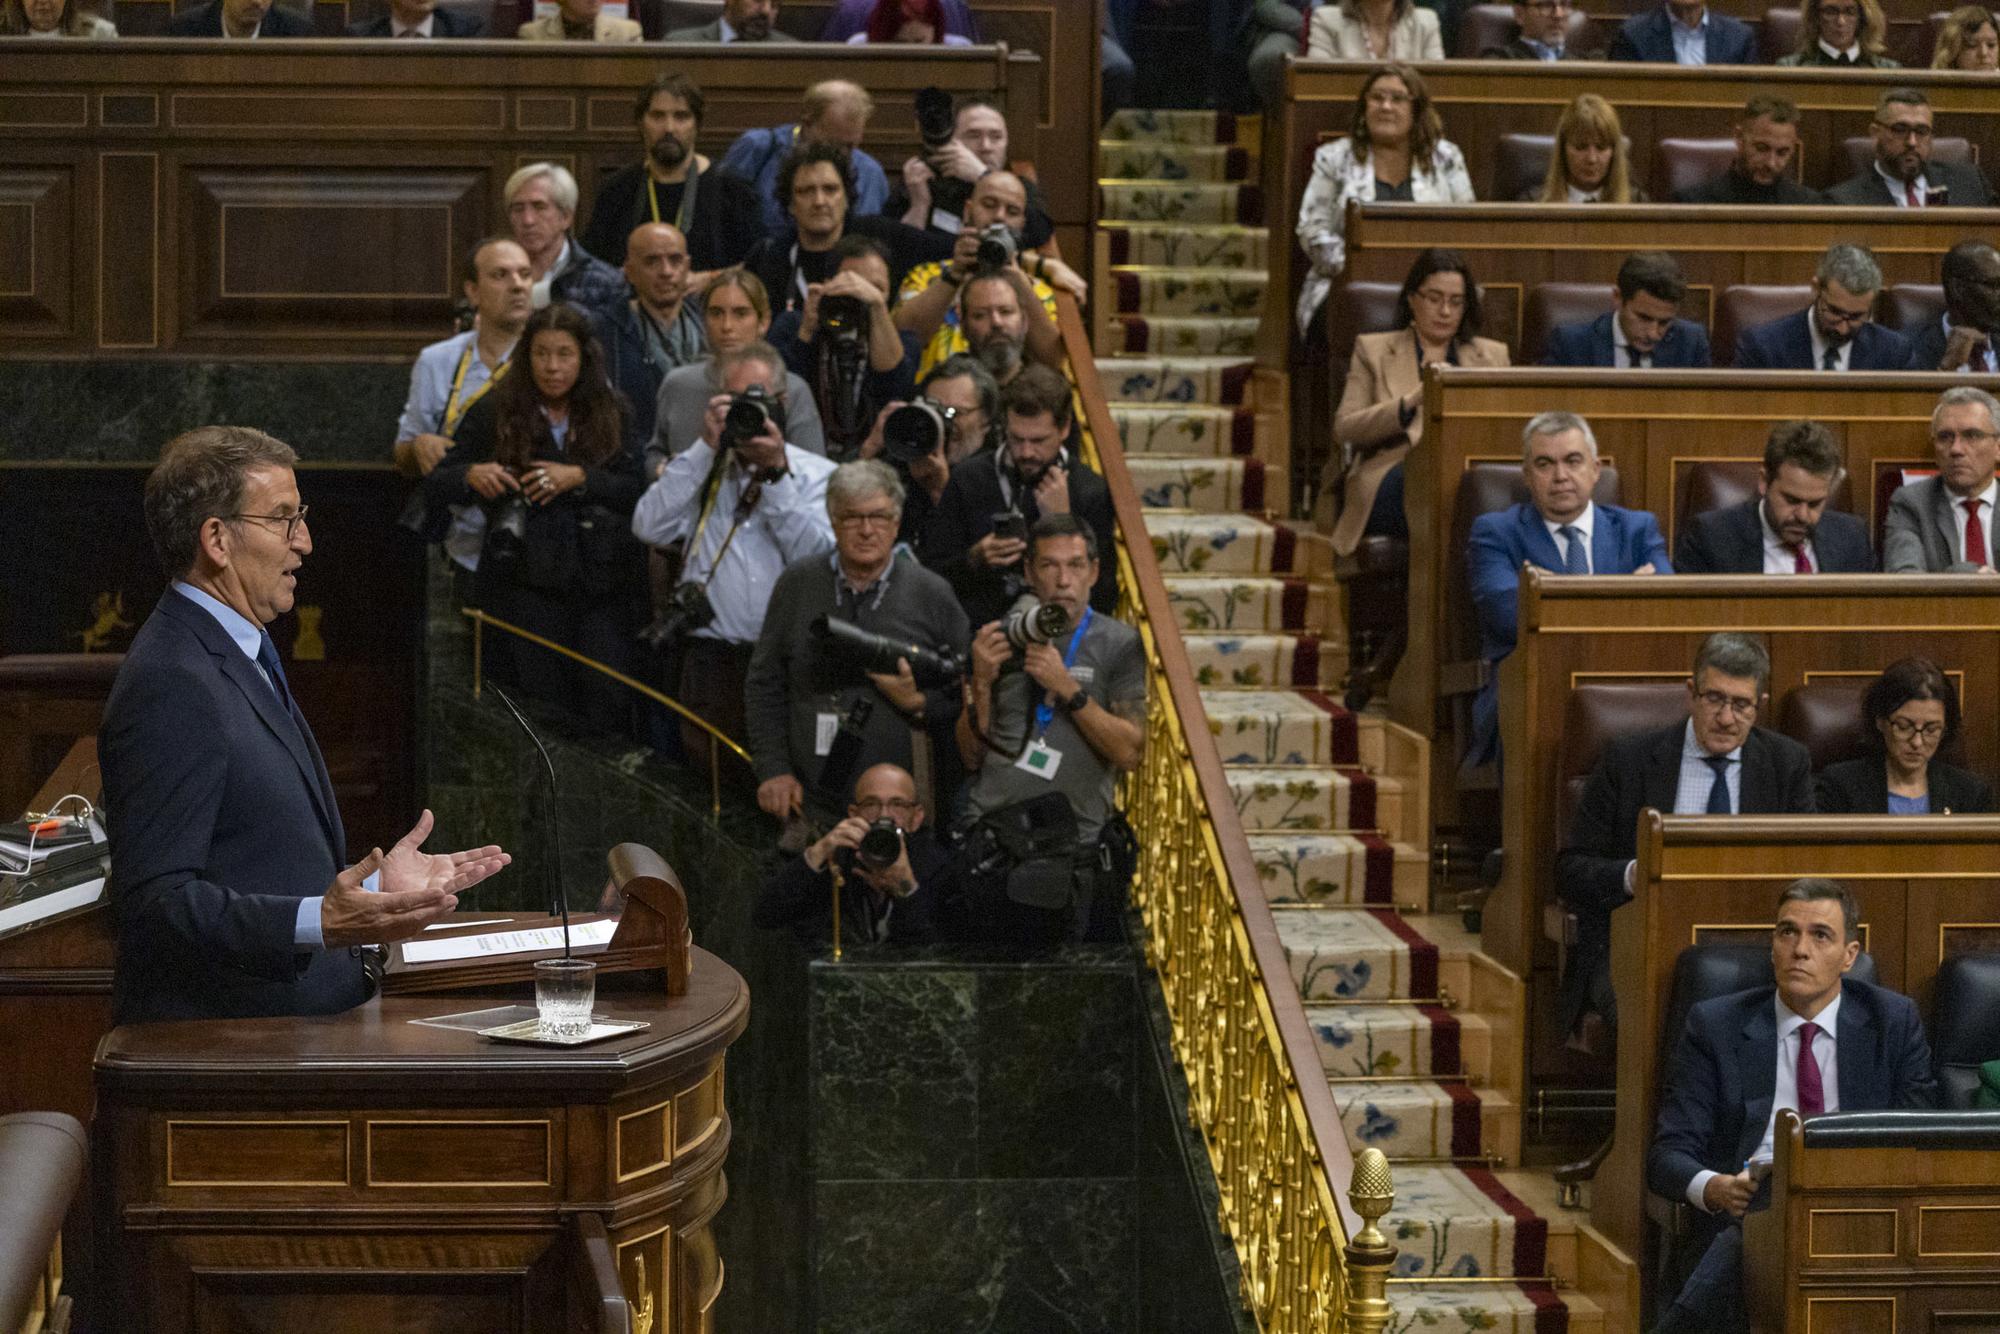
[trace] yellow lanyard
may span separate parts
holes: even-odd
[[[477,339],[475,334],[474,340],[468,343],[459,360],[443,415],[443,434],[449,437],[455,436],[456,429],[466,412],[504,376],[511,365],[511,357],[492,372],[484,382],[462,401],[459,397],[475,351]]]

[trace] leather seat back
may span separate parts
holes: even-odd
[[[1812,288],[1808,285],[1760,285],[1738,284],[1725,287],[1718,301],[1711,343],[1716,367],[1733,366],[1738,337],[1743,329],[1758,326],[1796,313],[1812,305]]]
[[[1737,145],[1733,137],[1711,138],[1688,138],[1670,137],[1659,141],[1654,154],[1653,181],[1649,184],[1654,201],[1669,201],[1677,191],[1693,188],[1727,171],[1736,157]]]
[[[1796,50],[1802,28],[1802,10],[1798,7],[1776,7],[1765,9],[1760,30],[1760,51],[1764,63],[1773,64],[1780,58]]]
[[[1847,176],[1858,175],[1869,169],[1876,157],[1873,136],[1854,136],[1845,138],[1840,145],[1841,158],[1848,168]],[[1976,156],[1968,139],[1958,136],[1939,136],[1932,140],[1932,161],[1971,165],[1976,160]]]
[[[1688,1013],[1699,1002],[1757,987],[1774,985],[1770,946],[1768,940],[1755,942],[1703,943],[1685,947],[1676,959],[1668,1003],[1663,1022],[1661,1050],[1664,1057],[1675,1049],[1685,1028]],[[1863,951],[1846,976],[1862,982],[1875,983],[1878,976],[1871,956]]]
[[[1476,58],[1487,49],[1504,46],[1512,38],[1515,26],[1512,5],[1483,3],[1470,6],[1461,13],[1452,56],[1463,59]],[[1580,7],[1572,11],[1566,25],[1566,48],[1572,51],[1588,51],[1590,19]]]
[[[1906,331],[1938,323],[1945,311],[1942,285],[1909,283],[1887,286],[1881,297],[1877,319],[1886,326],[1899,331]]]
[[[1971,1108],[1979,1085],[1979,1066],[1984,1062],[2000,1058],[2000,952],[1951,955],[1940,963],[1934,985],[1931,1024],[1934,1058],[1938,1068],[1940,1106],[1949,1109]]]
[[[1512,201],[1532,192],[1538,192],[1545,177],[1554,148],[1554,136],[1549,134],[1510,133],[1500,136],[1496,152],[1493,198],[1498,201]]]
[[[1699,515],[1740,504],[1759,495],[1758,485],[1764,471],[1761,460],[1702,460],[1690,463],[1681,474],[1677,485],[1674,517],[1677,529]],[[1827,509],[1851,513],[1851,489],[1848,476],[1843,469],[1836,477],[1828,497]]]
[[[1778,730],[1807,748],[1815,771],[1868,752],[1868,728],[1862,706],[1862,696],[1868,682],[1860,677],[1800,684],[1788,692],[1781,707]]]
[[[1331,381],[1337,395],[1345,384],[1355,340],[1360,334],[1391,330],[1395,325],[1401,288],[1399,284],[1357,282],[1336,286],[1332,294],[1328,331]]]
[[[1566,699],[1562,734],[1558,743],[1557,764],[1561,788],[1560,827],[1567,837],[1581,795],[1605,745],[1617,737],[1667,726],[1688,717],[1689,701],[1684,681],[1666,682],[1584,682],[1572,690]]]
[[[1550,331],[1561,325],[1591,321],[1613,309],[1616,288],[1610,284],[1548,282],[1537,284],[1529,293],[1523,320],[1522,344],[1516,364],[1529,365],[1539,364],[1545,352]]]

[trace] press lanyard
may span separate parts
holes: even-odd
[[[458,363],[443,416],[443,434],[454,437],[457,426],[467,411],[503,377],[511,365],[511,358],[502,362],[480,386],[461,402],[459,396],[476,349],[477,334],[464,350]]]
[[[1073,666],[1082,640],[1094,616],[1094,608],[1086,607],[1085,613],[1071,637],[1063,658],[1064,671],[1069,671]],[[1051,724],[1054,716],[1054,703],[1045,689],[1043,703],[1037,706],[1035,714],[1035,738],[1041,738]]]
[[[795,242],[791,249],[789,259],[794,275],[794,282],[802,302],[810,299],[807,280],[799,263],[800,255],[800,245]]]
[[[699,168],[691,164],[684,185],[684,190],[675,218],[675,226],[686,236],[693,213],[698,186]],[[646,183],[651,222],[661,223],[657,193],[658,184],[648,176]]]

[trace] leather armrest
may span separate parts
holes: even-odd
[[[2000,1111],[1983,1110],[1963,1111],[1908,1110],[1835,1113],[1807,1120],[1803,1130],[1805,1146],[1812,1149],[1899,1147],[1918,1149],[1987,1150],[2000,1148]]]
[[[83,1173],[88,1142],[81,1124],[62,1113],[40,1112],[0,1116],[0,1202],[0,1329],[22,1329],[39,1293],[49,1259]]]

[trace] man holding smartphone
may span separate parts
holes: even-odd
[[[1029,528],[1045,514],[1068,513],[1090,528],[1103,558],[1089,598],[1091,605],[1106,613],[1116,609],[1116,581],[1111,503],[1105,481],[1065,447],[1073,425],[1069,384],[1059,372],[1031,364],[1001,390],[1002,440],[996,448],[979,452],[954,468],[919,547],[928,563],[951,583],[971,623],[978,626],[1000,618],[1026,586],[1022,566]]]

